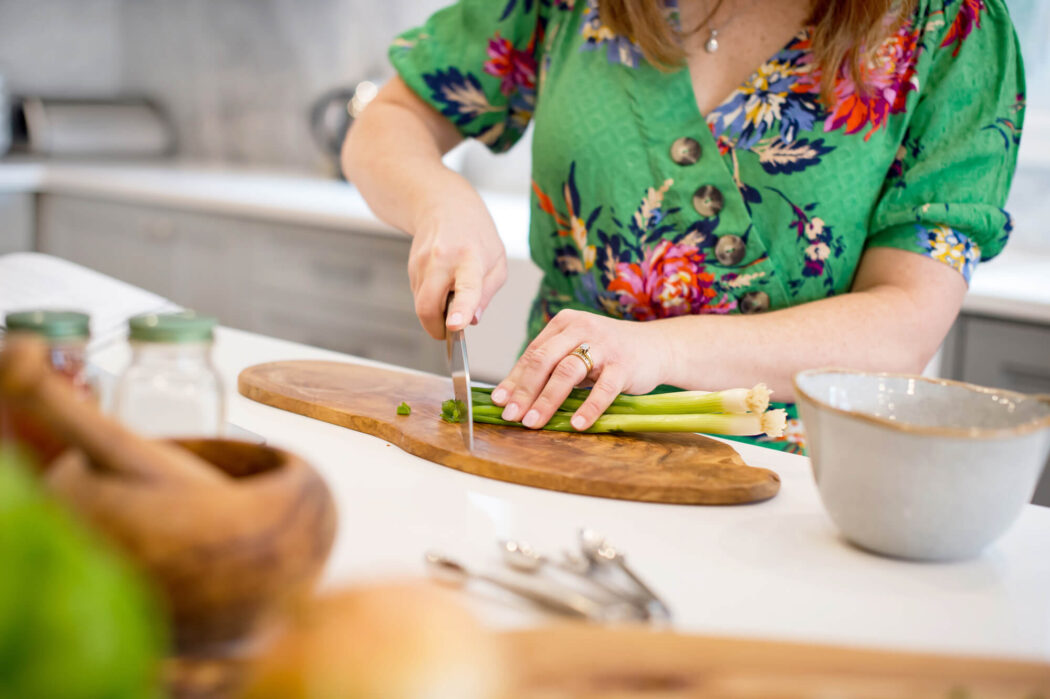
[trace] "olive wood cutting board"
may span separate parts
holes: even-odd
[[[627,435],[564,433],[480,424],[475,425],[475,450],[467,450],[459,426],[440,420],[440,404],[452,396],[451,380],[437,376],[337,362],[315,361],[283,361],[249,367],[239,375],[239,392],[254,401],[382,438],[412,454],[456,470],[499,480],[569,493],[648,502],[715,505],[748,503],[772,498],[779,490],[779,478],[773,471],[747,466],[737,452],[725,443],[694,434],[651,434]],[[404,400],[412,408],[409,417],[396,415],[396,407]]]
[[[657,699],[812,699],[822,697],[845,699],[1027,699],[1050,696],[1050,665],[1043,663],[876,650],[773,641],[694,636],[632,628],[610,629],[575,625],[506,632],[502,636],[508,658],[514,658],[513,699]]]

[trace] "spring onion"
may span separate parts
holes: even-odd
[[[750,436],[764,433],[772,437],[780,437],[786,425],[786,412],[780,408],[760,413],[727,414],[721,413],[674,414],[602,414],[586,432],[591,433],[632,432],[699,432],[735,436]],[[501,418],[502,408],[492,405],[474,405],[474,422],[510,426],[520,426],[519,422],[506,421]],[[545,426],[545,430],[572,432],[577,431],[570,423],[572,413],[558,411]]]
[[[715,392],[693,391],[682,391],[638,396],[622,394],[615,398],[604,414],[651,414],[748,413],[760,414],[766,411],[769,406],[771,391],[761,382],[751,389],[731,389]],[[560,411],[574,411],[580,407],[589,395],[588,389],[574,389],[560,407]],[[491,388],[472,387],[472,399],[475,404],[491,404]]]
[[[400,416],[407,416],[411,414],[411,407],[407,403],[403,401],[397,406],[396,410],[396,414]]]
[[[466,405],[462,401],[451,399],[443,402],[441,408],[441,418],[446,422],[453,423],[457,423],[461,422],[465,419],[467,411]]]
[[[764,433],[771,437],[781,437],[786,425],[786,412],[780,409],[768,410],[771,392],[763,383],[751,389],[731,389],[715,392],[685,391],[637,396],[621,394],[615,398],[610,406],[586,432],[593,433],[628,432],[700,432],[733,436],[750,436]],[[522,426],[518,423],[502,419],[503,407],[495,405],[490,397],[493,389],[474,386],[471,391],[475,422],[508,426]],[[570,425],[573,414],[590,395],[588,389],[574,389],[542,429],[569,432],[579,431]],[[450,422],[458,422],[465,418],[465,410],[452,406],[457,401],[446,401],[442,407],[442,418]]]

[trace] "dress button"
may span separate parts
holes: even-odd
[[[670,147],[670,155],[672,160],[677,164],[683,166],[692,165],[699,161],[702,153],[701,145],[697,140],[690,137],[682,137],[675,140]]]
[[[724,199],[723,195],[719,189],[712,185],[704,185],[697,189],[693,196],[692,202],[694,207],[699,214],[705,217],[713,217],[718,215],[722,210],[724,206]]]
[[[719,263],[725,266],[733,266],[739,264],[745,256],[745,252],[746,246],[741,236],[731,235],[724,235],[719,238],[715,248],[715,255]]]
[[[742,314],[752,314],[762,312],[768,310],[770,303],[770,297],[765,291],[754,291],[746,293],[742,296],[739,302],[739,308]]]

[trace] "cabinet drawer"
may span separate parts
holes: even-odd
[[[311,296],[319,300],[348,299],[356,305],[407,311],[412,311],[414,304],[407,275],[407,262],[410,243],[409,239],[384,238],[367,235],[302,229],[286,229],[257,236],[253,243],[252,270],[258,270],[254,280],[255,287]]]
[[[961,376],[962,380],[978,384],[1030,393],[1050,393],[1050,326],[1044,326],[970,316],[966,318],[962,336]]]
[[[38,246],[40,251],[70,260],[166,297],[171,297],[174,286],[172,256],[176,234],[176,222],[172,215],[164,211],[106,201],[89,200],[67,195],[42,195],[39,211]]]

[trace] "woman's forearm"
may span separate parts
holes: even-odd
[[[867,252],[853,292],[761,315],[689,316],[661,321],[667,341],[666,382],[683,388],[712,389],[766,382],[775,392],[775,399],[793,401],[792,377],[797,371],[822,366],[838,366],[863,370],[920,373],[941,344],[958,311],[966,287],[960,274],[942,264],[907,252],[884,249]]]
[[[451,191],[473,191],[468,182],[443,164],[441,156],[459,142],[460,136],[445,119],[419,100],[399,79],[395,78],[355,122],[343,147],[342,160],[344,172],[380,219],[410,234],[414,234],[430,209],[437,204],[437,199]]]
[[[837,366],[868,370],[915,372],[922,371],[926,355],[907,334],[917,332],[886,289],[835,297],[762,315],[687,316],[664,321],[669,339],[666,383],[683,388],[711,390],[764,382],[772,388],[777,400],[790,401],[793,395],[792,376],[800,370],[822,366]]]

